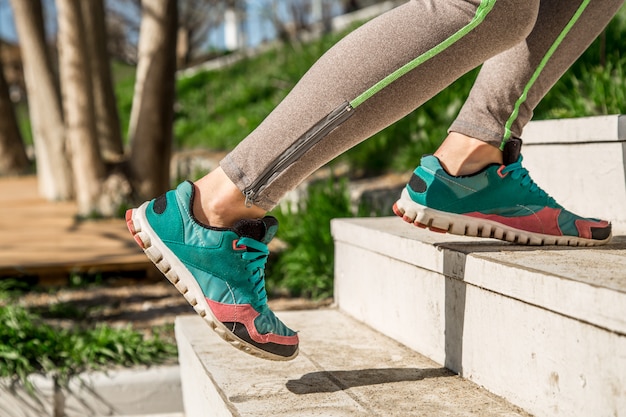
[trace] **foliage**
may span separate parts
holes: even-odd
[[[135,67],[119,61],[112,61],[111,65],[112,73],[114,80],[114,87],[118,109],[122,137],[127,139],[134,92],[134,87],[136,76]]]
[[[20,103],[16,104],[15,109],[16,115],[16,119],[18,123],[20,132],[25,145],[33,145],[33,136],[27,104],[24,102]]]
[[[549,92],[535,110],[535,119],[568,118],[609,114],[626,114],[626,58],[623,54],[626,36],[626,6],[623,6],[604,31],[572,66]]]
[[[548,101],[537,109],[542,118],[571,118],[580,115],[599,115],[624,113],[626,109],[626,57],[614,62],[610,61],[603,66],[584,63],[580,65],[580,75],[571,74],[555,87]],[[570,91],[577,91],[579,94],[571,94]]]
[[[259,124],[287,94],[301,77],[316,60],[340,38],[343,34],[334,34],[326,36],[303,47],[297,44],[288,44],[267,51],[257,56],[247,58],[223,69],[201,72],[191,76],[180,77],[177,84],[177,100],[174,130],[177,148],[205,147],[218,150],[230,150]]]
[[[305,45],[287,44],[219,70],[206,71],[187,77],[179,77],[177,84],[177,98],[174,132],[177,149],[200,147],[221,150],[230,150],[262,121],[291,89],[312,64],[344,35],[346,31],[336,34],[331,34]],[[626,5],[620,11],[603,33],[574,64],[541,102],[535,111],[535,119],[562,117],[577,117],[611,113],[626,113],[626,80],[624,76],[626,57],[621,57],[626,37]],[[372,174],[388,170],[403,171],[414,167],[422,154],[432,152],[445,136],[447,127],[455,117],[471,87],[476,71],[472,71],[409,115],[343,155],[342,159],[365,174]],[[123,135],[128,132],[135,77],[134,67],[114,61],[112,65]],[[27,143],[31,142],[27,111],[18,108],[20,126]]]
[[[27,376],[34,373],[49,374],[61,383],[67,382],[71,376],[83,371],[115,366],[127,366],[160,363],[176,355],[176,346],[163,338],[156,328],[150,338],[146,338],[140,333],[129,327],[119,329],[100,324],[85,328],[63,328],[46,323],[42,316],[18,305],[8,291],[0,289],[0,320],[3,324],[0,328],[0,377],[10,377],[28,385]],[[52,308],[52,314],[60,315],[58,311]]]
[[[330,219],[360,215],[367,211],[367,207],[359,207],[356,213],[352,210],[345,179],[338,179],[332,176],[327,180],[310,184],[307,189],[307,197],[297,202],[278,207],[271,213],[280,221],[280,228],[277,237],[287,244],[287,250],[281,253],[276,261],[268,266],[267,288],[271,294],[287,290],[291,296],[304,296],[318,299],[331,296],[333,291],[334,257],[334,248],[330,228]]]

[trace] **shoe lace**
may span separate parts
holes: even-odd
[[[501,170],[502,175],[507,175],[505,174],[510,173],[512,179],[520,180],[520,184],[524,187],[528,187],[531,192],[539,193],[540,196],[545,197],[552,201],[553,201],[552,197],[550,196],[535,183],[530,176],[530,174],[527,169],[522,166],[522,161],[523,159],[521,155],[518,160],[515,162],[505,166],[505,168]]]
[[[255,308],[260,309],[264,308],[267,304],[267,295],[265,287],[265,267],[269,254],[269,250],[266,244],[263,243],[248,237],[243,237],[238,240],[238,245],[245,246],[249,249],[242,254],[242,258],[248,262],[245,268],[251,274],[248,280],[252,284],[253,292],[257,295],[257,299],[254,305]]]

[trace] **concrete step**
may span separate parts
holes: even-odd
[[[85,372],[71,378],[67,386],[58,386],[51,377],[35,374],[28,376],[31,388],[6,378],[0,378],[0,417],[52,417],[56,416],[71,417],[129,416],[140,417],[182,417],[181,413],[183,408],[179,365],[161,365],[150,367],[118,368],[100,371]]]
[[[135,414],[131,415],[119,416],[117,417],[184,417],[186,416],[182,413],[168,413],[164,414],[143,414],[139,415]],[[104,417],[106,416],[101,416]]]
[[[135,415],[117,416],[120,417],[184,417],[186,416],[182,413],[168,413],[164,414],[145,414],[139,415],[133,414]]]
[[[280,312],[279,316],[290,326],[300,331],[301,344],[299,357],[289,362],[274,362],[257,359],[234,349],[214,334],[199,316],[182,316],[176,319],[176,336],[178,341],[185,416],[237,416],[322,416],[326,417],[343,416],[422,416],[426,417],[465,416],[489,417],[502,416],[529,416],[525,412],[467,380],[459,377],[440,365],[334,309]]]
[[[386,335],[537,416],[626,416],[626,236],[616,236],[610,245],[590,249],[517,246],[494,240],[476,239],[434,233],[411,226],[396,217],[332,220],[332,231],[335,241],[335,300],[339,309]]]

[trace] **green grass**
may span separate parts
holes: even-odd
[[[624,55],[626,34],[626,6],[623,6],[601,35],[582,55],[549,92],[535,110],[534,119],[539,120],[543,119],[566,118],[612,114],[626,114],[626,55]]]
[[[33,145],[33,137],[29,115],[28,105],[24,102],[20,102],[15,108],[16,117],[18,125],[24,144],[29,145]]]
[[[70,305],[52,305],[45,309],[31,310],[18,304],[17,296],[24,288],[7,287],[7,281],[3,281],[0,286],[0,344],[0,376],[19,381],[28,386],[28,375],[38,373],[50,376],[63,385],[70,377],[84,371],[110,368],[116,366],[154,365],[176,357],[176,345],[162,336],[158,328],[153,329],[151,337],[147,337],[130,327],[115,328],[99,323],[84,326],[78,319],[76,325],[70,328],[57,326],[48,323],[43,316],[62,318],[80,319],[84,313]]]
[[[246,59],[226,69],[202,72],[192,76],[179,79],[177,83],[177,108],[174,129],[176,148],[208,148],[218,150],[231,150],[259,124],[287,94],[302,76],[318,58],[348,32],[326,36],[305,46],[287,45],[254,58]],[[456,82],[451,88],[445,90],[419,109],[342,156],[340,160],[349,162],[354,171],[366,175],[372,175],[391,169],[404,170],[412,167],[423,153],[431,152],[444,136],[448,125],[460,108],[475,76],[475,71]]]
[[[229,150],[233,148],[262,121],[293,87],[299,79],[317,59],[339,39],[341,35],[330,35],[303,47],[285,45],[277,49],[269,51],[257,57],[245,59],[225,69],[202,72],[192,76],[180,78],[177,83],[177,99],[174,131],[177,148],[203,147],[218,150]]]
[[[116,98],[120,122],[121,133],[125,141],[127,140],[134,91],[134,87],[136,76],[136,67],[117,61],[112,61],[111,66],[112,76],[114,84],[114,90]]]

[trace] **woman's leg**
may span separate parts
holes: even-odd
[[[622,4],[622,0],[581,0],[569,2],[542,0],[536,25],[526,40],[487,61],[483,66],[467,101],[450,129],[450,134],[432,157],[424,158],[394,210],[406,220],[422,226],[464,235],[494,237],[515,242],[538,244],[593,245],[605,243],[610,239],[611,227],[608,222],[580,217],[564,209],[532,182],[528,173],[521,165],[519,138],[536,105],[559,78],[599,34]]]
[[[576,0],[572,1],[542,0],[536,25],[525,41],[490,59],[483,65],[469,96],[455,121],[450,127],[450,131],[462,133],[467,136],[479,138],[499,147],[512,137],[521,137],[524,127],[532,117],[534,108],[550,89],[601,32],[624,2],[620,0]]]
[[[249,203],[266,210],[273,208],[284,194],[325,163],[411,112],[462,75],[497,54],[524,40],[534,25],[539,5],[538,1],[485,0],[459,1],[412,0],[364,25],[338,43],[321,58],[259,127],[222,161],[221,168],[240,192],[247,195]],[[205,186],[204,196],[209,200],[216,198]],[[325,120],[336,111],[339,123]],[[211,207],[209,201],[203,201],[201,207]],[[229,210],[242,211],[241,204]],[[198,181],[198,188],[207,185],[202,181]],[[316,135],[315,125],[323,132]],[[240,215],[252,215],[243,211]]]

